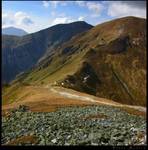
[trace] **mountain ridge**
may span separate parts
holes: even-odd
[[[18,28],[11,26],[13,27],[10,27],[2,28],[2,34],[7,35],[21,36],[27,35],[28,34],[25,30]]]
[[[77,22],[75,23],[59,25],[56,25],[52,27],[45,29],[42,30],[35,33],[29,34],[18,38],[10,36],[2,36],[2,59],[3,79],[7,82],[8,82],[15,78],[16,75],[32,67],[44,54],[47,50],[49,53],[53,50],[54,52],[55,47],[68,40],[74,35],[84,31],[90,29],[92,26],[84,22]],[[10,76],[10,70],[14,70],[12,71]],[[9,55],[9,60],[8,57],[8,53]],[[24,60],[28,60],[27,62]],[[11,41],[10,42],[10,43],[7,42]],[[15,70],[12,69],[16,68],[15,69]]]

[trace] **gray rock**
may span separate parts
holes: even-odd
[[[55,144],[57,141],[57,139],[52,139],[51,142]]]

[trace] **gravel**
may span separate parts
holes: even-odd
[[[22,136],[27,135],[32,135],[36,136],[38,140],[36,144],[37,145],[95,145],[93,146],[100,145],[110,145],[114,146],[119,145],[146,145],[146,120],[141,116],[132,115],[127,113],[119,108],[117,108],[110,106],[95,106],[78,107],[70,107],[62,108],[55,112],[32,112],[22,106],[19,108],[12,111],[10,117],[2,117],[2,136],[1,143],[6,144],[15,139]],[[21,142],[17,145],[34,145],[34,143],[21,143]],[[103,118],[101,117],[88,117],[91,116],[100,115],[101,114],[107,116]]]

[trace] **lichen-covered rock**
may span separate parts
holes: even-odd
[[[55,112],[45,113],[41,113],[28,111],[24,111],[22,107],[15,110],[9,119],[4,117],[2,119],[2,137],[1,144],[9,144],[13,140],[20,137],[29,135],[33,135],[37,137],[39,141],[35,144],[38,145],[88,145],[132,145],[146,145],[146,120],[141,116],[137,116],[129,114],[117,108],[109,106],[95,106],[80,107],[68,107],[60,109]],[[103,114],[108,117],[102,118],[100,114]],[[23,143],[23,145],[31,145],[31,143]],[[99,116],[94,118],[93,116]]]

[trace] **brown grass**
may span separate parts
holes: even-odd
[[[125,108],[121,107],[122,110],[125,111],[130,114],[140,116],[144,116],[142,117],[146,118],[146,112],[139,111],[135,109],[124,107]]]
[[[60,108],[64,107],[75,106],[79,106],[98,105],[104,105],[100,103],[99,102],[103,102],[107,104],[112,104],[116,106],[120,104],[110,100],[102,98],[100,98],[87,94],[86,94],[69,89],[67,89],[59,87],[53,87],[58,91],[65,91],[76,95],[89,97],[95,99],[99,103],[94,103],[86,101],[83,101],[75,99],[64,97],[58,94],[53,92],[48,89],[42,87],[28,86],[23,88],[23,91],[18,94],[19,98],[15,102],[8,104],[2,105],[2,116],[4,116],[9,117],[10,113],[9,112],[10,109],[16,108],[20,105],[24,105],[28,106],[31,111],[34,112],[51,112],[55,111]],[[146,117],[146,113],[130,108],[125,107],[121,107],[121,109],[131,114],[138,115]]]
[[[7,110],[2,110],[2,117],[10,117],[10,112]]]
[[[38,141],[37,137],[33,135],[29,135],[25,136],[22,136],[18,138],[14,139],[9,142],[5,144],[2,145],[8,145],[6,146],[11,145],[25,144],[29,143],[36,144]]]

